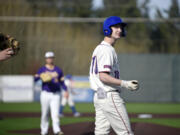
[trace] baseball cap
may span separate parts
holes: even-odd
[[[53,52],[46,52],[45,54],[45,58],[54,57],[55,57]]]

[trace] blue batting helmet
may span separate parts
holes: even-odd
[[[110,27],[114,25],[121,24],[122,28],[122,31],[121,36],[125,37],[126,36],[126,32],[125,32],[124,28],[127,24],[123,22],[121,18],[117,16],[111,16],[107,18],[104,22],[103,27],[103,31],[105,36],[110,36],[112,33],[112,29]]]
[[[67,79],[72,79],[72,75],[69,74],[64,77]]]

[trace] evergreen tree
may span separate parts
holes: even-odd
[[[148,3],[151,1],[149,0],[143,0],[145,1],[141,4],[140,8],[142,16],[142,17],[147,18],[149,18],[149,14],[150,8],[149,10]]]
[[[165,22],[161,23],[153,23],[152,27],[153,26],[152,28],[151,26],[150,37],[152,41],[152,43],[150,47],[150,52],[155,53],[167,53],[169,52],[168,45],[169,47],[168,43],[169,45],[168,38],[169,34],[167,32],[169,28],[167,24],[168,23],[164,23]],[[162,19],[163,19],[162,13],[161,13],[159,9],[157,9],[156,17]]]
[[[103,17],[115,15],[116,16],[131,17],[136,17],[140,16],[140,12],[136,5],[137,5],[136,0],[104,0],[104,9],[97,10],[97,11],[101,11],[101,14],[97,14],[100,16],[105,16]]]
[[[73,17],[90,17],[91,15],[92,4],[91,0],[61,0],[60,11],[60,16]]]
[[[179,53],[180,51],[180,37],[179,39],[180,35],[180,23],[173,22],[173,23],[168,24],[170,25],[169,27],[169,31],[171,35],[172,44],[174,45],[174,49],[177,50],[175,51]],[[178,5],[178,0],[172,0],[172,3],[168,13],[169,15],[170,20],[172,18],[180,18],[180,6],[178,6],[179,4]]]
[[[172,3],[170,9],[168,13],[169,14],[169,18],[178,17],[176,18],[180,17],[180,9],[178,5],[179,5],[178,2],[178,0],[172,0]]]
[[[178,5],[178,1],[177,0],[173,0],[170,8],[167,12],[169,16],[169,17],[166,22],[160,23],[162,22],[158,23],[154,24],[154,25],[151,30],[150,37],[153,42],[150,47],[150,51],[152,52],[163,53],[176,53],[180,52],[180,42],[179,38],[180,34],[180,30],[179,23],[172,22],[168,21],[175,17],[177,18],[180,17],[179,9]],[[162,15],[160,11],[161,10],[157,10],[156,18],[165,19]]]

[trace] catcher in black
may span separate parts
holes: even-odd
[[[12,56],[17,55],[19,50],[20,50],[19,42],[14,38],[9,35],[6,35],[2,33],[0,33],[0,61],[6,60],[12,57]]]

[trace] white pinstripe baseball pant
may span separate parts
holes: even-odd
[[[117,135],[133,135],[130,124],[128,116],[124,103],[123,99],[120,97],[120,93],[116,92],[108,92],[107,94],[107,98],[103,99],[98,99],[97,97],[97,93],[95,93],[94,98],[94,104],[96,113],[95,120],[95,135],[108,135],[110,132],[110,127],[112,127],[114,131],[115,131]]]

